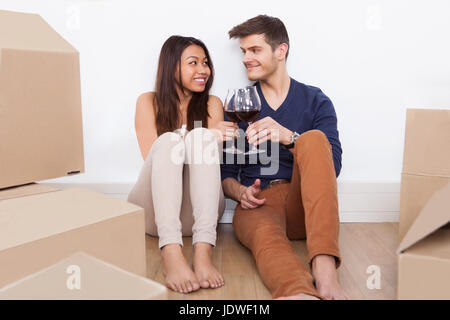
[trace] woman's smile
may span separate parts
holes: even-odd
[[[199,77],[195,77],[194,80],[195,83],[201,85],[206,85],[207,79],[207,77],[205,76],[201,76]]]

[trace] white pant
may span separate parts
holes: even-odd
[[[139,175],[137,182],[128,196],[128,201],[144,208],[146,219],[146,232],[153,236],[159,236],[159,249],[168,244],[178,243],[183,246],[182,236],[193,236],[193,245],[197,242],[206,242],[215,246],[217,223],[223,214],[225,202],[221,184],[219,154],[217,140],[212,132],[204,128],[196,128],[189,132],[184,139],[177,133],[169,132],[162,134],[153,144]]]

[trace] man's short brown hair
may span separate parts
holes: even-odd
[[[278,18],[265,15],[259,15],[246,21],[234,27],[229,31],[229,38],[242,38],[250,35],[257,34],[264,34],[265,39],[267,43],[271,46],[273,51],[281,44],[285,42],[288,46],[288,50],[286,53],[286,60],[289,52],[289,39],[287,31],[282,21]]]

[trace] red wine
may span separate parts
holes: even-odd
[[[224,112],[228,119],[233,122],[237,122],[236,123],[241,121],[237,114],[235,113],[237,112],[226,111]]]
[[[238,117],[243,121],[248,122],[253,122],[258,116],[260,112],[260,110],[251,110],[247,111],[240,111],[236,112]]]

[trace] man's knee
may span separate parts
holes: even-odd
[[[297,139],[295,143],[295,151],[302,150],[304,151],[304,149],[315,145],[324,143],[329,145],[331,147],[327,137],[323,131],[316,129],[312,129],[314,130],[309,130],[301,134]]]
[[[270,237],[270,235],[274,233],[279,234],[279,233],[284,234],[282,218],[281,216],[264,212],[249,212],[251,211],[238,208],[235,213],[233,219],[233,228],[238,239],[242,242],[259,242],[265,238]]]

